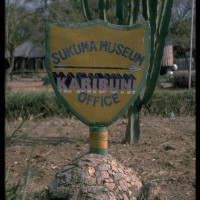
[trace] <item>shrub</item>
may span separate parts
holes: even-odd
[[[25,119],[31,116],[40,114],[40,113],[44,114],[41,116],[45,117],[57,115],[55,116],[68,116],[68,112],[66,108],[57,100],[57,98],[53,92],[20,92],[14,93],[10,91],[7,91],[5,100],[6,102],[5,106],[5,110],[6,118],[9,119],[16,119],[19,117],[23,117],[21,118]]]
[[[143,107],[142,111],[144,114],[148,114],[153,115],[166,117],[169,112],[174,112],[176,116],[185,116],[189,115],[192,116],[196,115],[196,105],[195,90],[163,90],[161,91],[155,91],[155,92],[149,102]]]
[[[12,119],[16,119],[21,116],[24,119],[41,114],[40,117],[47,117],[52,116],[67,117],[69,116],[69,112],[64,106],[57,98],[53,92],[22,92],[14,93],[10,91],[6,91],[5,107],[6,117],[8,120]],[[195,90],[159,90],[161,91],[156,91],[150,100],[147,104],[143,106],[142,112],[145,114],[165,116],[169,112],[174,112],[178,116],[184,116],[189,115],[194,116],[196,113],[196,109]]]
[[[184,72],[175,73],[173,78],[172,80],[174,89],[175,88],[188,88],[189,76],[188,78],[189,74],[188,76],[188,71],[182,71]],[[193,72],[191,75],[191,87],[196,87],[196,76],[194,75],[197,75]]]

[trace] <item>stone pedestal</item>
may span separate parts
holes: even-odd
[[[142,187],[142,183],[136,175],[136,173],[131,169],[127,168],[120,163],[115,160],[111,155],[103,156],[96,154],[86,154],[72,161],[68,164],[60,169],[55,176],[54,180],[50,183],[48,192],[50,200],[57,200],[55,199],[64,200],[85,200],[89,199],[98,200],[116,200],[120,199],[127,200],[132,200],[136,199]]]

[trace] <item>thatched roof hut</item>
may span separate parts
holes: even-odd
[[[32,69],[36,70],[39,67],[41,69],[45,68],[44,67],[45,49],[44,45],[36,44],[32,41],[31,40],[27,40],[27,41],[16,47],[14,51],[14,70],[17,70],[21,68]]]
[[[41,58],[45,56],[45,49],[44,45],[38,45],[34,44],[31,40],[29,40],[25,42],[15,48],[14,53],[14,57],[32,58]]]

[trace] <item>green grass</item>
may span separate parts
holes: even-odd
[[[19,92],[15,93],[10,91],[6,91],[5,100],[5,112],[7,120],[12,120],[21,117],[24,119],[26,119],[32,116],[41,115],[40,117],[43,118],[54,116],[63,117],[68,117],[69,115],[67,110],[61,103],[58,99],[53,92]],[[144,105],[142,109],[142,113],[157,116],[165,116],[169,112],[174,112],[176,116],[196,116],[196,92],[194,89],[190,90],[184,89],[186,90],[156,90],[153,95],[149,102],[145,105]]]
[[[176,116],[195,116],[196,114],[196,93],[194,89],[192,90],[184,89],[186,90],[159,90],[155,91],[152,97],[148,103],[143,107],[142,112],[145,114],[153,115],[158,116],[165,116],[170,112],[174,112]]]
[[[34,170],[30,168],[30,163],[32,156],[34,148],[33,146],[30,156],[29,154],[29,158],[24,164],[24,174],[22,178],[16,182],[13,182],[13,178],[11,177],[10,176],[10,169],[8,166],[6,170],[5,185],[5,194],[6,200],[16,200],[20,199],[23,200],[30,199],[34,199],[34,197],[27,194],[27,190],[28,186],[35,174]],[[22,121],[22,123],[11,133],[7,133],[6,131],[6,136],[5,141],[6,147],[9,147],[16,139],[25,135],[27,134],[25,132],[22,136],[22,134],[18,134],[20,133],[20,130],[27,121],[31,119],[26,119]],[[39,117],[40,115],[37,116],[32,118],[32,120],[33,120]],[[27,133],[31,131],[31,129],[27,131]]]
[[[18,138],[23,136],[20,131],[21,127],[25,124],[27,120],[38,118],[43,118],[51,116],[67,117],[68,113],[65,107],[59,102],[57,98],[53,92],[19,92],[15,93],[10,91],[6,91],[5,105],[6,113],[6,118],[12,120],[22,117],[24,119],[20,125],[11,133],[6,136],[6,147],[7,147]],[[168,112],[174,112],[176,116],[194,116],[196,113],[196,90],[156,90],[153,95],[149,102],[142,107],[142,113],[150,115],[162,116],[166,116]],[[10,169],[8,168],[6,173],[5,184],[6,192],[5,190],[7,200],[27,199],[27,188],[35,173],[30,167],[31,153],[25,167],[25,173],[23,178],[16,183],[12,183],[10,175]],[[34,199],[34,197],[31,198]]]
[[[5,97],[6,95],[5,102],[5,111],[6,117],[8,120],[12,119],[16,119],[20,117],[24,118],[22,119],[28,118],[31,116],[36,116],[34,115],[42,114],[43,118],[51,116],[54,116],[67,117],[68,115],[67,109],[59,102],[57,98],[53,92],[20,92],[14,93],[10,91],[7,91]]]

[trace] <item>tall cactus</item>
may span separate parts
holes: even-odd
[[[137,23],[136,22],[138,18],[140,4],[140,0],[134,0],[132,1],[130,0],[130,3],[133,3],[133,23]]]
[[[158,11],[154,8],[156,0],[149,0],[151,1],[150,8],[150,18],[151,34],[153,34],[151,38],[151,55],[150,68],[148,73],[147,82],[147,86],[142,100],[142,104],[146,104],[151,97],[154,91],[159,74],[162,56],[164,47],[165,39],[167,35],[169,25],[171,14],[171,10],[173,2],[173,0],[166,0],[162,1],[162,4],[159,18],[157,19],[157,14],[154,14]]]
[[[84,14],[84,16],[86,20],[87,21],[93,20],[92,19],[92,17],[89,9],[88,2],[87,0],[81,0],[82,9]]]
[[[144,93],[140,95],[134,103],[129,109],[128,114],[128,123],[126,131],[125,142],[132,143],[136,143],[139,141],[140,129],[139,119],[141,109],[143,105],[147,103],[153,94],[159,74],[164,45],[168,30],[171,14],[171,9],[173,4],[173,0],[115,0],[116,12],[116,17],[119,25],[131,25],[137,22],[141,4],[142,10],[141,12],[144,19],[150,22],[151,32],[151,52],[150,65],[147,77]],[[106,16],[105,10],[111,8],[104,6],[112,3],[108,0],[99,0],[99,7],[98,5],[99,13],[99,18],[104,20],[108,20]],[[88,15],[84,18],[91,20],[91,16],[89,10],[87,0],[83,1],[84,2],[83,7],[84,14]],[[161,8],[160,12],[157,11]]]
[[[165,39],[167,35],[170,19],[171,13],[171,9],[173,4],[173,0],[163,0],[161,6],[160,15],[158,15],[158,0],[142,0],[143,17],[150,22],[151,32],[151,52],[150,65],[146,82],[146,87],[143,96],[141,95],[137,101],[130,107],[128,115],[130,121],[134,122],[128,122],[126,133],[125,142],[132,143],[137,143],[139,140],[140,131],[139,116],[142,106],[142,105],[146,104],[153,94],[159,74],[161,63],[162,56],[164,47]]]

